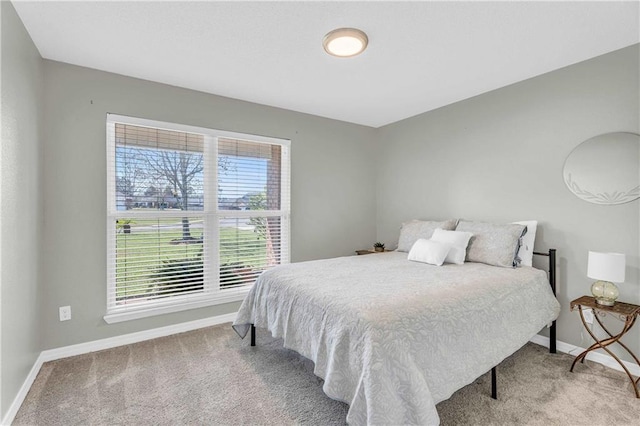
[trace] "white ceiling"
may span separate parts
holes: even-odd
[[[95,2],[17,1],[12,2],[41,54],[45,58],[258,103],[374,127],[378,127],[618,49],[640,42],[639,2],[206,2]],[[327,55],[322,48],[322,37],[331,30],[346,26],[359,28],[369,35],[369,47],[363,54],[353,58],[338,58]]]

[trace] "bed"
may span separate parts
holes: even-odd
[[[243,302],[233,325],[237,333],[243,338],[256,327],[268,329],[274,337],[282,338],[284,346],[315,362],[314,373],[324,380],[323,390],[329,397],[349,404],[348,424],[439,424],[436,404],[490,370],[525,344],[543,328],[556,320],[560,309],[545,272],[531,267],[506,268],[471,262],[438,266],[408,261],[406,252],[390,252],[364,256],[354,256],[282,265],[262,273]]]

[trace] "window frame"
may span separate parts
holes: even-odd
[[[220,218],[244,218],[252,216],[266,216],[281,217],[280,236],[282,247],[280,254],[280,264],[290,263],[290,174],[291,170],[290,157],[291,140],[250,134],[226,131],[108,113],[106,121],[107,187],[106,229],[107,250],[106,313],[103,318],[109,324],[152,316],[244,300],[252,285],[220,290],[219,279],[220,264],[219,249],[220,237]],[[176,216],[176,212],[150,211],[118,211],[117,206],[116,181],[115,176],[116,152],[115,123],[174,131],[200,134],[204,136],[203,152],[204,160],[204,210],[182,211],[178,215],[185,217],[202,217],[205,225],[203,252],[205,265],[204,271],[203,293],[178,295],[165,299],[138,303],[125,308],[116,305],[114,297],[116,289],[116,264],[114,255],[116,244],[116,219],[123,216],[137,218],[156,218],[166,216]],[[235,211],[219,209],[217,192],[218,178],[218,141],[223,138],[281,146],[280,175],[280,210]]]

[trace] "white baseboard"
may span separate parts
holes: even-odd
[[[586,359],[595,362],[605,365],[607,367],[620,371],[624,371],[623,369],[613,357],[599,352],[591,351],[586,357]],[[586,349],[563,342],[557,341],[556,347],[558,351],[570,354],[576,356]],[[632,375],[636,376],[640,376],[640,367],[634,363],[622,360],[623,363]],[[549,338],[538,334],[533,337],[530,341],[548,348],[550,339]]]
[[[236,313],[232,313],[148,330],[59,348],[43,351],[37,359],[5,416],[2,420],[1,425],[10,425],[15,417],[44,362],[51,361],[67,357],[79,355],[135,343],[156,338],[194,330],[206,327],[234,321]],[[591,352],[587,357],[587,359],[617,370],[623,371],[620,365],[610,356],[595,352]],[[566,353],[572,353],[576,355],[585,349],[559,341],[557,341],[557,350]],[[530,341],[549,348],[549,338],[541,335],[535,335]],[[640,367],[627,361],[622,361],[633,375],[640,376]]]
[[[33,383],[43,363],[40,355],[35,362],[14,400],[10,406],[8,411],[2,420],[1,425],[6,426],[11,425],[17,413]]]
[[[168,326],[123,335],[54,349],[42,351],[41,358],[45,362],[102,350],[167,336],[206,327],[234,321],[237,313],[232,313]]]
[[[43,364],[43,363],[59,359],[93,352],[149,340],[220,324],[234,321],[237,313],[233,313],[152,329],[134,333],[78,344],[43,351],[38,357],[5,416],[0,424],[6,426],[12,423],[17,413]]]

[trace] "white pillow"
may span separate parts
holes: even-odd
[[[451,245],[445,243],[424,239],[418,239],[411,248],[408,255],[408,260],[440,266],[442,265],[451,247]]]
[[[449,220],[440,222],[436,221],[430,221],[414,220],[403,223],[401,227],[397,251],[408,252],[416,241],[420,238],[426,239],[430,239],[435,229],[438,228],[453,230],[455,229],[457,223],[456,219]]]
[[[537,221],[533,220],[531,221],[524,221],[512,222],[515,224],[524,225],[527,227],[527,231],[521,240],[521,245],[518,252],[518,256],[521,260],[521,265],[532,266],[533,253],[534,249],[535,238],[537,227]]]
[[[432,241],[442,242],[451,246],[451,248],[445,259],[445,263],[463,264],[465,260],[467,247],[470,239],[473,235],[471,232],[459,231],[452,231],[437,229],[433,232]]]

